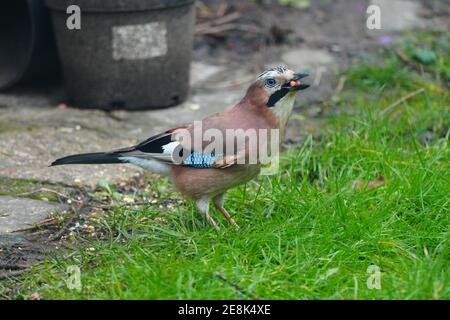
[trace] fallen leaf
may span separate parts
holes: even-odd
[[[29,295],[29,299],[34,300],[40,300],[41,298],[41,296],[37,293],[33,293]]]
[[[436,53],[433,51],[425,49],[416,49],[413,54],[413,57],[421,63],[427,65],[429,65],[435,63],[437,59]]]
[[[355,180],[353,184],[353,188],[356,190],[360,190],[364,189],[364,191],[368,191],[372,189],[376,188],[385,184],[385,180],[383,176],[379,176],[374,180],[373,180],[368,183],[366,188],[363,187],[367,184],[362,180]]]

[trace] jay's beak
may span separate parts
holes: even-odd
[[[305,73],[294,73],[293,80],[300,80],[304,78],[309,76],[309,74]]]
[[[309,76],[309,74],[303,73],[294,73],[292,80],[287,82],[283,87],[289,89],[289,91],[297,91],[306,89],[311,86],[310,85],[302,83],[300,80],[308,76]]]

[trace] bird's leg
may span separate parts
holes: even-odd
[[[222,213],[227,220],[229,224],[233,225],[238,231],[240,228],[224,207],[223,205],[224,203],[224,194],[221,194],[213,198],[213,200],[214,204],[217,209],[222,212]]]
[[[197,208],[206,219],[210,225],[211,225],[217,230],[219,230],[219,228],[217,224],[210,215],[209,212],[209,210],[210,198],[202,198],[197,201]]]

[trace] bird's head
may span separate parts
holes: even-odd
[[[305,73],[295,72],[283,66],[279,66],[277,67],[271,68],[265,71],[259,75],[255,83],[258,86],[264,90],[268,96],[267,107],[273,107],[283,98],[290,93],[294,93],[298,91],[303,90],[310,86],[299,81],[309,75]]]
[[[259,75],[256,80],[250,87],[247,93],[247,98],[250,98],[255,105],[263,105],[271,108],[279,105],[280,102],[287,96],[293,97],[297,91],[304,90],[310,86],[299,81],[309,75],[305,73],[295,72],[283,66],[277,66],[279,67],[270,68]]]

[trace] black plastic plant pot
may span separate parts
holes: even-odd
[[[55,42],[51,25],[51,21],[48,10],[45,6],[43,0],[17,0],[13,1],[0,1],[0,89],[6,89],[11,87],[16,84],[30,80],[35,79],[43,80],[56,74],[59,68]]]
[[[109,110],[118,109],[150,109],[172,106],[185,101],[189,92],[189,78],[195,13],[194,0],[47,0],[47,5],[51,8],[53,21],[66,89],[72,105],[82,108],[96,108]],[[80,29],[69,29],[66,22],[71,15],[66,12],[70,5],[77,5],[80,9]]]

